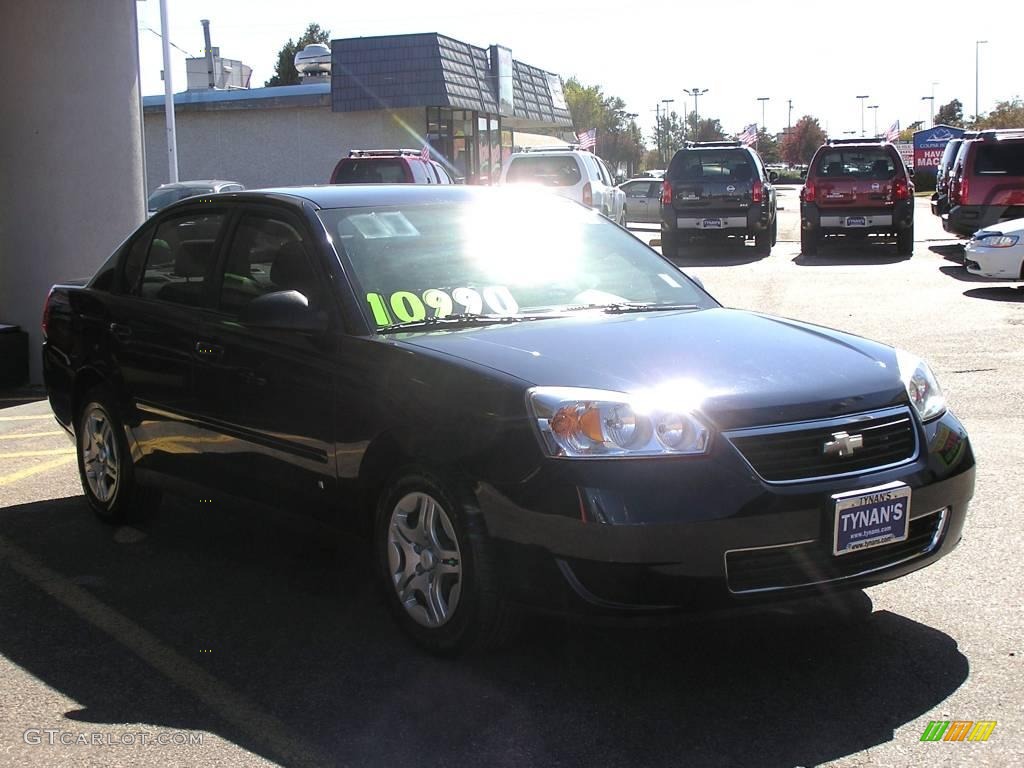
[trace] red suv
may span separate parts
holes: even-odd
[[[433,160],[425,159],[421,151],[410,149],[377,149],[373,150],[352,150],[347,158],[340,159],[330,178],[330,184],[372,184],[376,183],[393,184],[454,184],[452,178],[441,164]]]
[[[895,238],[898,254],[912,255],[914,239],[914,189],[911,172],[894,146],[888,142],[866,139],[831,140],[817,150],[810,164],[804,186],[801,192],[801,250],[804,255],[814,255],[824,237],[872,235]]]
[[[981,131],[975,139],[962,143],[950,174],[948,204],[948,212],[942,216],[944,229],[962,237],[970,237],[975,232],[1000,222],[1024,217],[1024,129]]]

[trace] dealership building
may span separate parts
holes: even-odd
[[[174,95],[179,179],[216,178],[236,180],[249,187],[326,183],[337,161],[354,149],[431,147],[432,156],[446,164],[453,176],[475,184],[493,183],[517,143],[517,134],[540,134],[572,138],[572,127],[559,76],[514,59],[509,49],[498,45],[481,48],[435,33],[333,40],[321,67],[307,67],[301,85],[225,90],[196,87]],[[147,187],[151,190],[168,180],[168,155],[163,96],[154,96],[143,99]]]

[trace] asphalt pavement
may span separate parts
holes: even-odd
[[[156,513],[133,527],[97,523],[82,500],[71,443],[52,419],[46,402],[19,393],[0,403],[0,766],[392,765],[507,766],[1024,766],[1024,697],[1021,530],[1024,405],[1024,290],[969,277],[958,261],[958,248],[918,199],[916,249],[911,258],[874,243],[827,244],[814,259],[799,256],[796,189],[782,188],[780,241],[769,257],[758,257],[751,247],[700,247],[681,263],[723,303],[833,326],[909,349],[929,359],[951,403],[971,434],[978,460],[977,487],[961,547],[933,566],[867,592],[875,612],[854,626],[829,622],[824,614],[774,615],[661,627],[602,627],[531,618],[507,649],[441,661],[419,652],[398,634],[368,578],[363,547],[278,510],[222,500],[167,498]],[[919,738],[930,720],[996,720],[988,742],[921,742]],[[640,228],[637,236],[656,240],[657,230]]]

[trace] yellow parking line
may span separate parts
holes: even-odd
[[[76,455],[66,455],[57,459],[40,464],[35,465],[7,475],[0,476],[0,487],[6,486],[26,478],[61,466],[75,460]]]
[[[120,644],[170,681],[184,689],[257,743],[269,748],[290,765],[307,766],[327,765],[336,762],[310,744],[292,733],[282,721],[266,712],[198,665],[175,651],[141,626],[115,610],[60,574],[39,562],[15,545],[0,537],[0,561],[7,561],[11,567],[39,589]]]
[[[52,431],[27,433],[0,434],[0,441],[5,440],[13,440],[35,438],[46,437],[60,435],[65,435],[66,433],[60,430]]]
[[[61,448],[59,449],[51,449],[31,451],[0,452],[0,460],[14,458],[24,458],[75,454],[75,448]]]
[[[53,419],[54,417],[52,413],[48,413],[46,414],[15,416],[0,416],[0,421],[21,421],[36,420]]]

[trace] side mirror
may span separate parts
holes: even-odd
[[[804,169],[800,171],[800,178],[802,179],[806,179],[808,173],[807,169]]]
[[[771,182],[775,182],[779,177],[779,175],[776,171],[772,170],[771,172],[770,170],[768,175]]]
[[[907,170],[909,178],[914,178],[915,173],[913,168],[909,166]]]
[[[324,332],[327,328],[327,318],[324,313],[311,310],[306,295],[294,290],[286,290],[269,293],[258,297],[249,302],[242,310],[239,318],[242,323],[251,327],[314,333]]]

